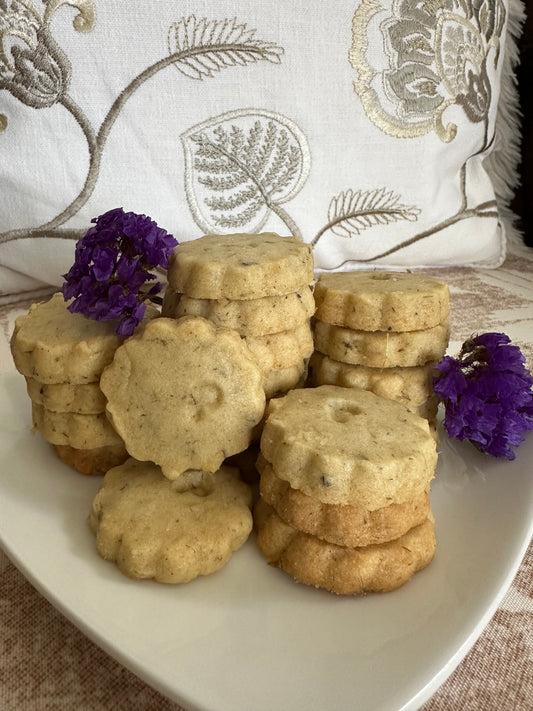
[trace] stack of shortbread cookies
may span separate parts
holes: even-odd
[[[401,404],[364,390],[325,385],[320,387],[296,390],[270,402],[261,440],[261,454],[258,462],[261,495],[254,511],[258,547],[269,562],[280,567],[298,581],[344,595],[391,591],[402,585],[432,560],[435,549],[434,527],[429,498],[430,482],[434,475],[437,459],[436,444],[426,419],[410,412]]]
[[[310,246],[292,237],[281,237],[273,233],[254,234],[210,235],[178,245],[169,265],[167,286],[162,307],[163,316],[178,318],[186,315],[203,317],[213,322],[216,326],[233,329],[243,338],[259,365],[263,374],[265,395],[268,399],[305,383],[308,360],[313,350],[313,341],[310,323],[315,307],[311,286],[314,282],[313,258]]]
[[[333,384],[345,387],[358,387],[369,390],[381,396],[401,402],[414,412],[435,423],[438,401],[433,390],[434,365],[442,359],[448,346],[450,301],[448,287],[445,282],[419,273],[401,272],[359,271],[353,272],[323,274],[318,278],[315,289],[316,312],[313,326],[314,330],[315,351],[310,361],[311,385]]]
[[[123,442],[106,417],[106,401],[99,384],[102,371],[112,360],[116,350],[125,339],[114,334],[114,323],[95,321],[69,311],[61,293],[56,293],[49,301],[32,305],[28,313],[17,318],[11,342],[11,350],[16,367],[26,378],[28,394],[32,402],[33,425],[53,447],[58,457],[83,474],[101,474],[126,459],[127,453]]]

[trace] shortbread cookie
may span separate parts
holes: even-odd
[[[314,282],[314,268],[312,248],[294,237],[281,237],[274,233],[250,234],[207,235],[198,239],[180,243],[175,249],[169,265],[168,280],[170,287],[191,297],[209,299],[254,299],[269,296],[288,294]]]
[[[32,377],[44,384],[67,383],[77,384],[96,382],[105,366],[110,363],[117,348],[125,339],[114,333],[116,321],[97,321],[69,311],[62,294],[58,292],[48,302],[32,304],[28,313],[17,318],[11,341],[11,350],[17,370],[25,376]],[[158,313],[152,308],[147,308],[146,321]]]
[[[334,325],[315,319],[313,324],[315,349],[335,360],[354,365],[361,365],[378,368],[423,366],[429,363],[439,362],[444,355],[449,341],[450,329],[448,321],[424,330],[407,332],[363,331]]]
[[[295,365],[299,365],[310,357],[314,349],[313,335],[310,326],[310,322],[308,321],[293,330],[286,330],[262,336],[246,337],[244,340],[264,373],[279,368],[288,368]]]
[[[290,487],[289,483],[278,477],[272,467],[260,454],[256,466],[260,474],[260,492],[265,502],[272,506],[281,519],[295,528],[337,545],[356,547],[385,542],[398,538],[413,527],[422,523],[427,519],[430,509],[429,490],[418,493],[411,499],[402,503],[396,503],[371,511],[357,505],[325,504],[316,499]]]
[[[89,449],[77,449],[68,445],[53,445],[54,450],[58,458],[80,473],[87,475],[103,475],[110,469],[119,465],[126,461],[129,456],[123,443],[116,445],[110,445]]]
[[[285,393],[289,390],[295,388],[303,387],[307,378],[307,359],[301,359],[298,364],[284,368],[272,369],[263,373],[263,382],[266,398],[269,399]]]
[[[434,427],[436,426],[436,421],[440,399],[438,395],[434,395],[429,397],[427,401],[419,406],[419,407],[411,410],[416,414],[428,420],[430,424]]]
[[[433,379],[437,371],[432,364],[421,366],[407,367],[375,368],[359,365],[352,365],[335,360],[315,350],[311,357],[309,365],[311,382],[313,386],[317,386],[327,384],[345,387],[358,387],[373,392],[377,395],[401,402],[408,407],[417,407],[426,402],[429,397],[433,395]]]
[[[251,499],[250,487],[238,479],[238,471],[224,466],[213,476],[210,490],[192,488],[185,491],[176,490],[178,482],[169,481],[153,463],[128,459],[123,465],[110,470],[105,476],[102,487],[95,498],[88,519],[89,525],[96,536],[97,551],[104,559],[115,562],[122,573],[134,579],[151,579],[163,583],[186,583],[199,576],[211,574],[223,567],[229,560],[232,554],[244,544],[252,530]]]
[[[177,320],[165,318],[154,319],[139,335],[131,337],[117,349],[113,362],[103,372],[100,385],[108,400],[107,413],[122,438],[130,455],[141,461],[150,460],[160,465],[165,475],[173,480],[189,468],[215,472],[225,458],[249,447],[254,426],[262,419],[265,407],[262,373],[245,343],[235,331],[217,328],[209,321],[199,317],[184,317]]]
[[[318,278],[314,293],[317,309],[316,315],[321,321],[358,330],[377,331],[415,331],[434,327],[447,319],[450,311],[449,286],[444,282],[420,273],[367,271],[324,273]]]
[[[119,445],[123,442],[104,413],[93,415],[88,415],[64,412],[57,412],[51,411],[38,404],[32,403],[32,415],[34,428],[39,431],[48,442],[55,445],[67,445],[76,449],[93,449],[99,447],[111,445]]]
[[[432,516],[397,539],[384,543],[352,548],[336,545],[302,532],[282,521],[273,508],[260,499],[255,506],[254,513],[258,547],[269,563],[277,565],[299,582],[321,588],[340,595],[359,595],[371,592],[390,592],[397,589],[407,582],[415,573],[428,565],[434,557],[436,543]]]
[[[256,299],[217,299],[199,299],[179,293],[168,287],[163,298],[162,315],[173,318],[186,315],[199,316],[209,319],[217,326],[236,329],[241,336],[259,336],[294,329],[309,321],[315,310],[315,304],[313,294],[309,286],[306,285],[294,292],[279,296],[268,296]]]
[[[369,510],[375,510],[390,504],[408,501],[427,488],[434,475],[437,459],[436,444],[426,420],[410,412],[401,403],[378,397],[369,391],[325,385],[317,388],[306,388],[290,391],[287,395],[270,401],[261,439],[261,451],[278,476],[288,482],[292,488],[300,490],[324,503],[337,504],[356,504]]]
[[[81,414],[97,414],[105,412],[106,400],[100,388],[99,383],[75,384],[68,383],[46,384],[41,383],[33,378],[26,377],[27,391],[31,400],[49,410],[60,412],[69,412]]]
[[[439,399],[435,394],[433,388],[433,379],[435,370],[433,365],[409,367],[383,368],[374,368],[343,363],[315,351],[311,357],[309,364],[310,382],[314,387],[326,384],[337,385],[343,387],[361,388],[373,392],[378,396],[388,398],[402,403],[411,411],[431,421],[435,420],[437,414]]]

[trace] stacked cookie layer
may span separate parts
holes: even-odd
[[[272,233],[255,234],[210,235],[178,245],[171,261],[168,273],[168,284],[163,303],[162,314],[169,317],[199,316],[212,321],[216,326],[236,330],[245,341],[263,373],[264,389],[267,398],[281,394],[303,383],[306,377],[308,360],[313,350],[313,343],[310,320],[315,308],[311,287],[313,280],[313,259],[310,247],[292,237],[281,237]]]
[[[319,277],[315,290],[316,313],[314,323],[315,351],[311,360],[311,381],[313,385],[332,384],[348,387],[359,387],[402,403],[414,412],[434,422],[436,416],[438,401],[433,392],[433,367],[444,355],[449,341],[449,291],[446,283],[424,275],[405,272],[372,272],[325,273]]]
[[[427,420],[409,411],[401,404],[364,390],[324,385],[319,387],[292,391],[282,398],[271,401],[261,440],[261,453],[258,463],[261,495],[254,512],[258,546],[270,563],[278,565],[298,581],[346,595],[395,590],[431,561],[435,550],[434,526],[429,500],[430,482],[434,475],[437,460],[436,445]]]
[[[115,351],[124,339],[116,335],[110,323],[95,321],[69,312],[62,295],[58,292],[47,302],[33,305],[27,314],[17,319],[11,343],[11,349],[16,367],[26,378],[28,394],[31,400],[34,426],[54,448],[58,456],[79,471],[86,474],[100,474],[125,460],[127,455],[123,442],[108,420],[105,413],[105,399],[99,385],[100,377],[104,368],[112,361]]]

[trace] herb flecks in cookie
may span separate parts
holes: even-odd
[[[255,426],[261,421],[265,408],[262,372],[245,343],[235,331],[217,328],[210,322],[200,317],[184,317],[177,320],[162,317],[153,320],[140,332],[125,341],[117,350],[113,361],[103,372],[100,385],[107,399],[107,415],[123,438],[130,455],[141,461],[153,461],[160,465],[165,476],[174,480],[190,468],[213,473],[218,469],[225,458],[246,449],[251,442]]]

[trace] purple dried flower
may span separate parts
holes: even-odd
[[[445,414],[444,425],[450,437],[461,440],[468,439],[479,449],[497,457],[504,457],[510,460],[516,458],[513,449],[523,441],[522,433],[533,428],[533,378],[525,366],[525,358],[518,347],[510,344],[510,338],[502,333],[487,333],[472,337],[464,343],[457,358],[446,356],[437,367],[441,374],[434,379],[434,388],[445,404]]]
[[[157,280],[152,272],[157,266],[167,270],[170,256],[177,242],[173,236],[169,234],[148,217],[131,212],[125,213],[122,208],[116,208],[91,221],[95,224],[76,245],[74,264],[66,275],[62,290],[65,300],[75,299],[68,307],[72,313],[81,313],[90,318],[101,321],[120,319],[114,331],[120,335],[129,336],[145,314],[145,300],[157,294],[163,288],[158,281],[148,289],[144,288],[147,282]]]

